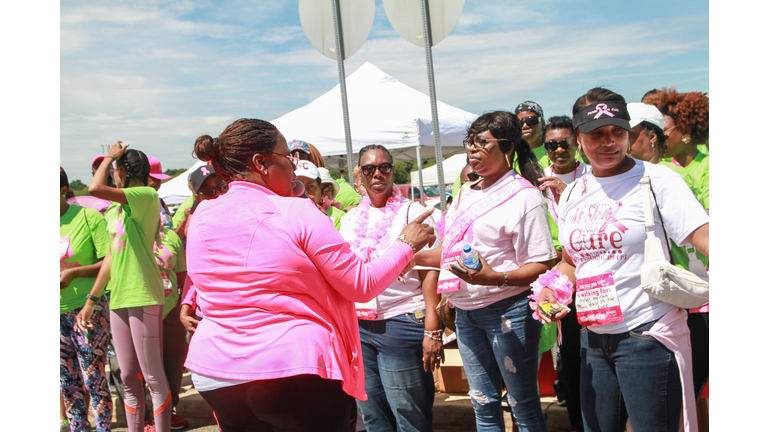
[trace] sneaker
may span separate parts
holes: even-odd
[[[183,429],[187,426],[189,422],[184,418],[180,416],[175,413],[172,413],[170,429],[174,430],[178,430]]]
[[[144,428],[144,432],[156,432],[156,429],[154,424],[146,424]]]
[[[555,380],[553,384],[553,389],[555,390],[557,399],[557,406],[567,406],[566,397],[567,392],[563,382],[562,384],[559,380]]]
[[[71,430],[70,424],[68,420],[60,420],[60,432],[70,432]]]

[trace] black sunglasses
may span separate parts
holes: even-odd
[[[467,174],[467,178],[471,181],[475,181],[479,179],[480,177],[480,175],[476,172],[472,171],[468,173]]]
[[[530,116],[524,119],[520,119],[520,122],[526,124],[530,127],[534,127],[538,125],[539,121],[539,116]]]
[[[377,168],[383,175],[390,174],[393,170],[393,163],[384,163],[379,165],[371,165],[361,166],[360,169],[363,175],[369,177],[373,175]]]
[[[544,146],[547,151],[555,151],[558,147],[562,147],[565,150],[570,149],[571,145],[568,138],[557,141],[548,141],[544,142]]]

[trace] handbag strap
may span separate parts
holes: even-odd
[[[650,177],[651,163],[643,162],[645,170],[644,175],[640,180],[640,184],[643,191],[643,202],[645,222],[646,232],[647,235],[654,235],[655,227],[655,221],[651,204],[651,198],[655,204],[656,202],[661,224],[670,258],[670,264],[675,265],[671,252],[669,240],[663,221],[663,217],[654,192],[652,188]]]

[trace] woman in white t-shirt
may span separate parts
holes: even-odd
[[[564,190],[559,205],[559,234],[563,249],[563,261],[557,265],[565,274],[575,268],[576,290],[575,312],[582,326],[581,405],[585,431],[623,430],[628,415],[635,431],[678,430],[683,392],[693,390],[687,362],[690,358],[685,311],[648,295],[641,289],[640,268],[644,260],[645,225],[640,180],[648,168],[654,197],[656,237],[664,238],[658,211],[663,212],[663,223],[669,238],[680,244],[691,244],[707,255],[709,247],[708,217],[681,177],[667,168],[634,159],[627,155],[630,125],[626,104],[622,96],[602,88],[595,88],[577,100],[573,109],[577,140],[592,164],[592,171]],[[696,430],[696,418],[691,396],[686,395],[686,429]],[[544,288],[538,303],[556,302],[550,290]],[[566,312],[560,312],[552,320],[562,319]],[[589,298],[599,298],[600,302],[589,302]]]
[[[439,366],[442,355],[442,332],[436,312],[438,297],[436,290],[438,271],[421,267],[412,269],[404,274],[371,302],[356,305],[365,373],[365,391],[368,396],[367,401],[357,400],[367,431],[372,432],[397,430],[419,432],[432,430],[432,408],[435,392],[432,371]],[[367,261],[374,259],[396,241],[403,227],[427,211],[424,207],[401,196],[398,188],[394,187],[393,158],[385,147],[373,144],[360,149],[358,163],[361,185],[365,191],[360,204],[341,219],[340,233],[359,257]],[[435,221],[430,216],[425,223],[435,228]],[[440,246],[438,240],[432,247]]]
[[[500,391],[503,385],[507,387],[509,404],[520,431],[546,431],[547,427],[541,408],[537,384],[539,342],[543,325],[533,318],[529,304],[530,284],[555,263],[556,253],[549,230],[546,202],[538,188],[542,172],[529,145],[522,137],[520,121],[511,112],[497,111],[482,115],[470,125],[465,142],[470,166],[483,178],[461,186],[446,217],[445,236],[438,259],[441,269],[438,292],[445,294],[456,309],[456,330],[458,345],[469,385],[478,431],[505,431]],[[476,270],[467,268],[459,258],[462,250],[467,243],[478,253],[481,267]],[[417,254],[416,264],[435,265],[436,253]],[[521,175],[514,170],[513,166],[520,166]]]

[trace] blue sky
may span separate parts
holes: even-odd
[[[60,162],[72,179],[90,180],[89,162],[105,145],[121,140],[161,160],[164,168],[188,167],[195,162],[191,153],[195,137],[206,133],[216,137],[235,118],[252,117],[272,120],[306,104],[338,84],[337,63],[316,51],[302,32],[297,1],[62,1],[60,5]],[[568,114],[575,99],[593,86],[607,86],[635,102],[651,88],[674,87],[681,91],[709,91],[709,3],[700,1],[554,1],[522,2],[466,0],[462,16],[451,34],[433,48],[436,91],[439,100],[477,114],[494,109],[513,109],[520,102],[531,99],[543,105],[545,116]],[[390,25],[381,0],[377,0],[374,26],[365,44],[344,63],[348,75],[367,61],[410,86],[428,94],[428,85],[424,49],[405,41]]]

